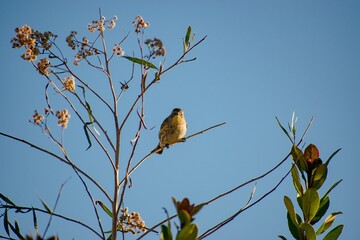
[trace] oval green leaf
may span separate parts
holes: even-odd
[[[197,236],[198,232],[198,230],[196,224],[189,224],[182,228],[181,230],[178,234],[176,238],[176,240],[195,240]]]
[[[302,207],[304,218],[304,222],[310,222],[315,216],[319,208],[320,204],[320,198],[318,192],[313,188],[308,188],[305,193],[302,197]]]
[[[318,210],[315,216],[311,221],[310,223],[313,225],[319,221],[325,214],[328,209],[330,204],[330,200],[329,197],[325,197],[327,198],[322,198],[320,201],[320,205]]]
[[[297,223],[296,215],[293,203],[292,203],[291,199],[286,196],[284,196],[284,203],[288,211],[289,216],[295,226],[298,226],[298,221]]]
[[[304,230],[306,234],[306,239],[309,240],[316,240],[316,234],[314,229],[310,224],[306,223],[301,223],[300,226],[300,228]]]

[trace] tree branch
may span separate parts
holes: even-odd
[[[155,152],[156,147],[154,150],[153,150],[142,159],[130,170],[125,178],[119,183],[119,188],[126,180],[126,178],[128,178],[143,162],[154,153],[155,153],[160,150],[164,148],[157,149]],[[189,139],[212,129],[223,125],[227,123],[225,122],[218,124],[210,127],[184,138],[184,139],[178,141],[177,143],[182,142],[183,142]]]

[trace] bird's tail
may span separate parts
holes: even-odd
[[[164,148],[160,147],[160,143],[159,143],[156,148],[155,147],[152,151],[152,153],[162,154],[163,150],[163,149]]]

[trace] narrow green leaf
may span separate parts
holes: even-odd
[[[286,196],[284,196],[284,203],[288,211],[288,213],[295,226],[298,226],[299,223],[297,222],[296,215],[293,203],[292,203],[291,199]]]
[[[325,236],[323,240],[337,240],[339,236],[340,236],[343,229],[344,225],[339,225],[332,230]]]
[[[317,233],[317,235],[321,234],[331,227],[331,226],[335,220],[336,216],[336,215],[341,214],[343,213],[341,212],[333,212],[335,213],[331,213],[325,220],[322,225],[321,225],[316,233]]]
[[[172,240],[172,234],[170,230],[166,225],[162,225],[161,227],[161,231],[160,240]]]
[[[298,195],[302,196],[303,192],[303,188],[301,183],[300,180],[299,175],[297,169],[295,165],[293,165],[291,171],[293,182],[293,184],[298,194]]]
[[[330,188],[322,198],[323,198],[327,197],[334,188],[341,182],[342,182],[342,179],[333,184]]]
[[[84,131],[89,145],[86,150],[88,150],[92,145],[91,139],[89,134],[88,131],[87,126],[93,123],[94,122],[86,122],[83,126]]]
[[[302,208],[304,216],[304,222],[308,222],[312,220],[315,216],[319,208],[320,204],[320,198],[318,192],[313,188],[308,188],[302,197]]]
[[[278,235],[279,238],[283,240],[287,240],[284,236],[280,235]]]
[[[281,124],[278,118],[276,117],[275,117],[277,122],[279,126],[291,142],[292,143],[294,143],[290,136],[290,135],[287,131]]]
[[[190,39],[191,33],[192,31],[191,26],[189,26],[186,33],[185,40],[183,40],[183,47],[184,53],[187,51],[190,45]]]
[[[16,235],[19,239],[24,240],[25,238],[21,235],[19,227],[17,221],[15,221],[15,228],[9,221],[9,225],[13,232],[13,233],[17,234]]]
[[[36,235],[38,235],[38,226],[36,213],[34,209],[32,209],[33,217],[33,222]]]
[[[310,223],[313,225],[317,223],[325,214],[328,209],[330,204],[330,200],[329,197],[325,197],[327,198],[322,198],[320,201],[320,205],[318,210],[315,216],[311,221]]]
[[[47,212],[51,214],[54,213],[52,211],[45,202],[41,199],[40,200],[42,203]]]
[[[137,58],[128,56],[122,56],[132,62],[148,67],[155,69],[157,69],[157,67],[151,63],[147,61]]]
[[[197,236],[198,232],[198,230],[196,224],[187,224],[187,225],[183,227],[179,233],[177,234],[176,239],[177,240],[195,240]]]
[[[332,154],[326,161],[325,163],[328,167],[328,165],[333,157],[342,149],[340,148],[338,149],[333,153]]]
[[[2,194],[0,192],[0,198],[2,199],[7,203],[13,206],[16,206],[11,200]]]
[[[198,206],[197,204],[191,212],[192,216],[193,216],[199,212],[202,208],[202,207],[206,205],[204,204],[199,204]]]
[[[300,226],[300,228],[304,230],[306,234],[306,240],[316,240],[316,234],[314,229],[310,224],[306,223],[301,223]]]
[[[185,43],[188,45],[190,41],[190,38],[192,30],[191,26],[189,26],[187,30],[186,36],[185,39]]]
[[[109,208],[107,208],[107,206],[103,203],[100,201],[96,201],[96,204],[99,204],[102,209],[111,217],[113,217],[113,213],[111,212]]]
[[[8,216],[7,211],[8,211],[6,208],[4,215],[4,219],[3,224],[4,222],[4,228],[8,236],[10,236],[9,233],[10,235],[9,231],[9,227]]]

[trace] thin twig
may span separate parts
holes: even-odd
[[[52,211],[51,211],[52,213],[56,211],[56,208],[60,198],[62,190],[64,186],[68,181],[70,179],[67,179],[61,186],[59,190],[58,195],[56,200]],[[44,239],[48,230],[50,226],[53,215],[54,214],[50,214],[50,218],[44,231],[43,236],[42,238]]]
[[[168,221],[176,217],[178,215],[177,214],[173,215],[169,217],[158,223],[152,227],[148,229],[148,231],[144,233],[135,240],[139,240],[146,236],[148,233],[153,232],[154,232],[154,228],[155,229],[163,224]]]

